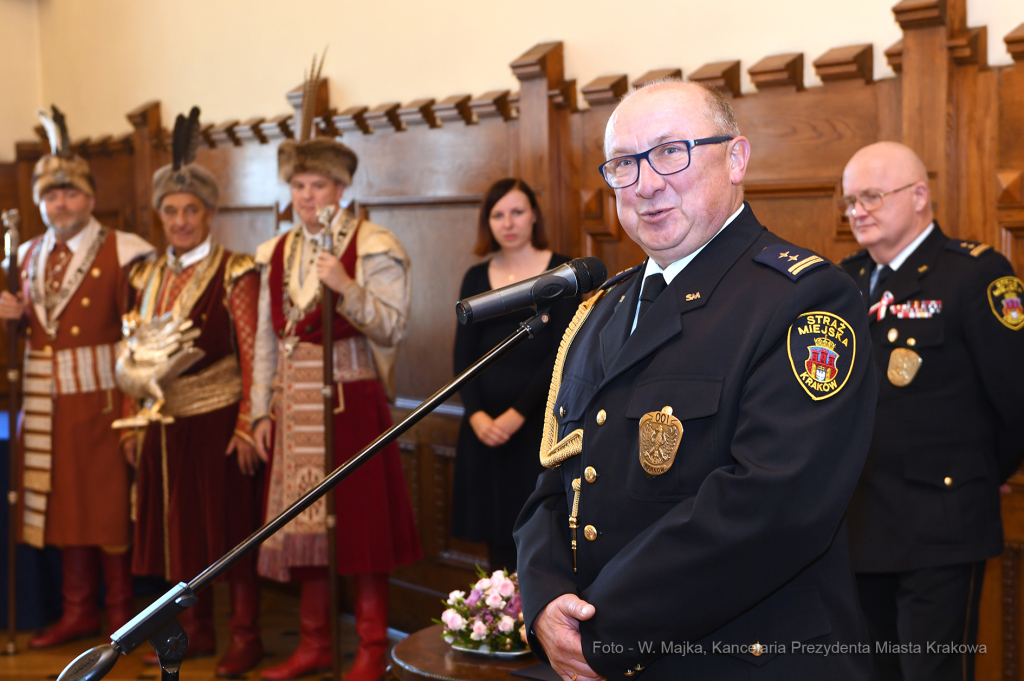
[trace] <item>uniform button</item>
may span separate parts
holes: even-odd
[[[98,278],[101,276],[101,272],[100,268],[97,268],[93,267],[90,273],[93,278]]]
[[[945,486],[950,487],[953,483],[953,478],[946,476],[943,481],[945,485]]]
[[[560,406],[562,407],[559,407],[559,416],[564,418],[566,414],[566,411],[564,406]]]
[[[53,353],[53,351],[52,346],[48,345],[46,345],[43,349],[44,353],[49,355]]]
[[[750,651],[753,656],[758,657],[762,655],[764,651],[763,647],[759,642],[754,644],[750,647]]]
[[[914,338],[908,338],[906,342],[909,347],[914,347],[916,344],[916,339]]]
[[[30,337],[32,334],[32,329],[31,327],[27,327],[25,331],[26,335]]]
[[[673,414],[673,410],[671,406],[666,406],[662,408],[662,413],[664,413],[668,415],[672,415]]]
[[[586,539],[590,541],[594,541],[597,537],[597,532],[596,528],[592,525],[586,525],[584,529],[584,535]]]
[[[597,413],[596,417],[596,421],[598,425],[602,425],[605,423],[607,416],[606,411],[602,409]]]
[[[634,666],[634,669],[635,671],[640,672],[644,669],[642,665],[638,664]]]
[[[82,307],[86,308],[90,307],[91,303],[91,300],[87,297],[83,297],[81,301],[81,303]]]
[[[635,675],[635,671],[632,669],[627,669],[624,673],[626,677],[631,677]]]
[[[887,337],[889,342],[895,342],[898,338],[899,334],[896,328],[891,328],[888,332]]]
[[[72,326],[70,330],[71,336],[76,337],[80,335],[80,328],[77,326]]]
[[[593,483],[597,478],[597,473],[595,468],[591,466],[585,468],[584,477],[588,483]]]

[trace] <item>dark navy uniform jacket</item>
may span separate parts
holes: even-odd
[[[877,311],[868,317],[881,384],[874,435],[865,469],[850,506],[849,517],[853,566],[857,572],[894,572],[983,560],[1001,553],[1003,541],[998,485],[1014,473],[1024,456],[1024,311],[1020,308],[1024,292],[1007,259],[982,243],[948,239],[937,226],[881,287],[893,295],[880,320]],[[889,377],[889,364],[895,351],[916,353],[921,362],[910,383],[896,386]],[[843,261],[842,265],[866,295],[874,263],[864,250]]]
[[[679,273],[629,335],[642,283],[640,274],[614,287],[593,307],[582,325],[570,325],[553,382],[557,394],[548,417],[557,419],[558,439],[583,429],[582,453],[543,473],[517,522],[518,568],[526,623],[530,630],[543,607],[562,594],[573,593],[596,607],[595,617],[580,624],[584,656],[593,669],[609,679],[868,679],[870,661],[850,564],[844,514],[868,451],[878,387],[863,300],[854,283],[836,266],[767,232],[747,207]],[[640,420],[668,406],[684,428],[676,457],[668,472],[650,477],[639,462]],[[575,572],[569,524],[576,478],[580,480]],[[535,635],[530,646],[543,656]]]

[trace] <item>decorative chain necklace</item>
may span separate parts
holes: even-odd
[[[291,336],[296,325],[319,305],[322,297],[322,286],[318,286],[314,295],[306,305],[301,307],[294,304],[288,292],[288,288],[293,269],[297,267],[301,278],[303,271],[300,262],[303,243],[305,239],[300,225],[293,233],[288,250],[284,258],[284,267],[282,285],[282,310],[286,319],[285,336]],[[342,248],[346,246],[347,237],[356,221],[345,215],[342,220],[339,231],[333,239],[331,253],[336,257],[340,257]],[[320,240],[313,242],[312,253],[306,270],[310,269],[320,250]]]

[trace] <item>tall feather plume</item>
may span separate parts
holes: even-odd
[[[56,124],[45,109],[41,109],[37,111],[37,115],[40,119],[46,133],[52,155],[57,155],[60,150],[60,134]]]
[[[53,116],[53,120],[59,130],[60,136],[60,147],[57,152],[61,156],[67,158],[71,158],[71,145],[64,115],[55,105],[51,105]]]
[[[187,127],[186,142],[183,159],[183,166],[194,162],[196,157],[200,142],[200,110],[198,106],[193,106],[188,117]]]
[[[178,114],[176,119],[172,137],[172,169],[177,172],[181,168],[186,144],[187,126],[188,128],[187,120],[184,115]]]
[[[312,65],[308,77],[304,74],[305,80],[304,84],[301,114],[301,122],[299,140],[301,142],[311,139],[312,133],[317,91],[327,50],[325,46],[318,66],[316,55],[313,56]]]
[[[172,140],[172,168],[175,172],[185,165],[194,162],[197,153],[200,140],[200,108],[193,106],[187,119],[183,114],[179,114],[176,119]]]

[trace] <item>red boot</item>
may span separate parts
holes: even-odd
[[[188,636],[188,647],[186,652],[185,659],[214,655],[216,644],[213,623],[213,593],[208,589],[197,594],[197,603],[179,616],[179,622]],[[143,663],[149,665],[159,665],[159,660],[155,651],[151,650],[143,656]]]
[[[97,547],[91,546],[66,547],[61,550],[63,582],[62,586],[63,612],[59,621],[51,627],[29,641],[29,648],[43,648],[57,645],[75,639],[87,636],[94,636],[99,633],[100,623],[97,605],[98,591],[98,572]]]
[[[259,663],[263,655],[263,650],[258,623],[260,593],[258,581],[230,582],[232,614],[229,624],[230,642],[228,650],[218,662],[214,672],[219,676],[238,676],[248,671]]]
[[[360,641],[352,669],[344,677],[345,681],[378,681],[384,677],[386,666],[385,658],[388,647],[387,627],[388,605],[388,575],[383,573],[354,576],[356,628]]]
[[[134,614],[134,600],[130,553],[126,552],[115,555],[109,554],[101,549],[100,556],[106,591],[105,601],[108,624],[108,635],[113,633],[130,621]]]
[[[302,581],[300,604],[300,643],[295,652],[282,664],[272,668],[263,670],[260,675],[265,681],[282,681],[299,677],[307,674],[329,670],[332,666],[329,605],[329,594],[328,579]]]

